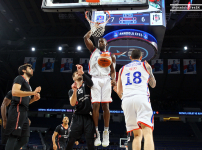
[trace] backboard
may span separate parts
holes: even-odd
[[[148,9],[149,5],[149,0],[100,0],[100,2],[98,3],[89,3],[85,1],[87,0],[43,0],[42,3],[42,10],[46,12],[76,12],[91,11],[92,9],[101,10],[133,10]]]

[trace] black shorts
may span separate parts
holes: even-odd
[[[3,127],[3,123],[2,121],[1,132],[1,144],[6,144],[7,141],[9,136],[7,135],[5,135],[6,128],[5,130]]]
[[[30,130],[28,118],[28,114],[27,111],[21,112],[17,112],[17,108],[11,107],[10,107],[8,112],[8,116],[6,128],[5,135],[12,135],[20,137],[26,136],[27,137],[31,136],[30,135]]]
[[[84,134],[86,139],[92,139],[96,138],[96,132],[95,127],[92,116],[90,115],[85,115],[73,114],[73,115],[69,130],[69,138],[71,138],[71,137],[76,139],[80,139],[82,135],[83,134]]]
[[[65,150],[66,146],[66,144],[67,143],[58,141],[56,142],[57,148],[57,150]]]

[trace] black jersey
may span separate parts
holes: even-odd
[[[12,91],[11,90],[7,93],[6,97],[7,99],[12,100]],[[6,114],[6,116],[8,116],[8,112],[10,105],[8,105],[6,109],[7,109]]]
[[[10,100],[12,100],[12,91],[11,90],[7,93],[6,98],[8,98]]]
[[[67,127],[66,129],[63,125],[63,124],[59,125],[58,125],[55,130],[55,132],[59,133],[58,134],[56,138],[56,141],[62,142],[66,142],[68,138],[68,134],[69,132]]]
[[[15,107],[19,106],[19,111],[28,111],[29,103],[31,99],[31,96],[23,97],[18,97],[12,96],[11,107]],[[13,85],[14,84],[19,84],[21,85],[21,89],[19,90],[24,91],[32,91],[32,89],[30,85],[29,86],[29,82],[22,76],[20,75],[18,76],[14,79]]]
[[[87,85],[86,82],[82,82],[84,83],[80,86],[81,87],[77,89],[77,100],[75,108],[75,114],[82,114],[80,115],[85,114],[83,115],[87,114],[90,114],[92,111],[92,109],[90,97],[90,89]],[[70,91],[69,89],[69,97],[71,97],[73,93],[73,92],[72,88]]]

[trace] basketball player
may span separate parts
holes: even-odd
[[[3,122],[3,125],[1,127],[1,133],[2,133],[1,135],[2,139],[1,137],[1,142],[2,144],[6,144],[8,138],[9,137],[5,135],[5,131],[7,122],[8,112],[7,110],[9,109],[9,106],[11,102],[12,96],[12,91],[10,90],[5,97],[1,105],[1,114]],[[30,126],[31,122],[28,117],[29,123]]]
[[[39,100],[40,96],[39,92],[41,91],[41,87],[37,87],[33,93],[31,87],[29,84],[29,80],[33,75],[33,70],[31,65],[29,64],[24,64],[18,68],[19,76],[17,76],[14,80],[12,90],[12,98],[11,105],[8,112],[8,119],[7,121],[5,135],[8,135],[9,137],[7,141],[6,147],[5,150],[19,150],[22,146],[28,142],[30,134],[30,131],[28,117],[28,110],[29,104]],[[32,94],[34,97],[31,99]]]
[[[115,80],[115,63],[116,63],[116,58],[114,54],[113,55],[111,55],[112,61],[111,65],[108,67],[107,68],[103,68],[99,66],[97,62],[98,57],[100,56],[100,54],[108,53],[109,55],[110,53],[106,51],[107,42],[106,39],[103,38],[101,38],[98,40],[98,48],[97,48],[93,45],[92,41],[90,40],[91,34],[93,33],[90,31],[84,36],[84,41],[88,49],[91,52],[90,61],[89,61],[89,74],[92,76],[92,80],[94,84],[94,86],[91,88],[91,101],[93,105],[93,119],[96,127],[97,137],[94,143],[95,146],[98,146],[101,145],[100,135],[98,130],[99,109],[100,109],[100,102],[102,104],[103,118],[104,118],[104,131],[103,131],[103,140],[102,140],[102,145],[103,147],[107,147],[109,145],[109,120],[110,120],[109,103],[111,103],[112,102],[112,99],[111,99],[111,84],[112,84],[112,86],[115,86],[116,85],[116,80]],[[110,79],[110,75],[111,75],[111,79]],[[111,84],[110,84],[110,80],[111,80]]]
[[[68,128],[69,118],[65,116],[62,121],[64,123],[59,125],[56,128],[52,137],[53,147],[54,150],[65,150],[66,144],[68,137]],[[76,141],[75,144],[78,145],[78,141]]]
[[[141,62],[142,56],[142,54],[140,50],[136,49],[132,51],[130,58],[132,62],[122,67],[119,72],[119,75],[117,87],[117,91],[118,95],[123,93],[122,100],[122,108],[124,112],[125,120],[126,124],[127,132],[133,131],[134,135],[133,146],[133,150],[139,150],[141,149],[141,145],[142,135],[143,133],[144,141],[144,150],[154,150],[153,133],[153,113],[150,102],[148,85],[148,81],[150,85],[153,89],[156,85],[156,81],[152,72],[151,66],[146,62]]]
[[[87,142],[88,150],[94,150],[94,138],[96,137],[96,133],[94,124],[92,116],[92,110],[90,96],[90,89],[93,85],[93,83],[91,79],[85,73],[84,75],[83,67],[80,65],[76,65],[78,70],[74,72],[72,76],[74,83],[72,84],[72,88],[69,92],[69,98],[71,106],[75,106],[75,108],[74,112],[70,126],[69,133],[69,139],[66,150],[72,150],[74,143],[76,140],[81,138],[82,134],[85,134],[86,142]]]

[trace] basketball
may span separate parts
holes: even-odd
[[[108,54],[101,54],[99,58],[98,56],[98,65],[101,67],[105,68],[110,66],[112,61],[111,56]]]

